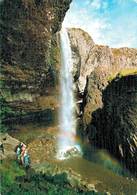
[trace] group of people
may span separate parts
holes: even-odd
[[[30,166],[30,157],[28,153],[27,148],[25,144],[21,142],[21,143],[18,144],[15,151],[16,153],[16,158],[19,164],[23,165],[25,168],[29,168]]]

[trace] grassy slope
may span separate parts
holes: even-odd
[[[115,73],[111,74],[108,78],[109,81],[111,81],[115,78],[117,77],[115,76],[123,77],[124,76],[133,75],[137,74],[137,68],[125,68],[127,69],[122,69],[119,73]]]

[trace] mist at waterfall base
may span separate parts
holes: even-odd
[[[73,62],[72,64],[72,59],[71,48],[68,34],[67,29],[63,28],[62,29],[60,33],[61,55],[61,68],[60,77],[61,93],[60,97],[61,101],[61,104],[59,116],[60,130],[58,138],[58,151],[57,158],[59,159],[63,159],[68,158],[64,155],[68,152],[66,151],[74,150],[80,152],[80,147],[78,143],[77,144],[76,133],[76,120],[74,112],[75,112],[75,100],[73,92],[73,85],[72,68]]]

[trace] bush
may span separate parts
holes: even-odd
[[[1,192],[5,193],[8,189],[9,188],[13,185],[14,185],[16,177],[18,176],[22,176],[25,175],[25,171],[21,168],[19,167],[15,161],[11,160],[6,160],[6,161],[4,160],[0,165],[0,173],[1,179],[0,192]]]
[[[15,195],[20,195],[47,195],[105,195],[105,193],[88,192],[80,191],[76,188],[72,188],[69,184],[66,177],[66,174],[61,174],[53,176],[49,176],[44,174],[37,174],[31,170],[24,176],[21,176],[25,174],[24,170],[19,168],[16,164],[15,162],[10,162],[10,165],[5,165],[3,166],[2,177],[2,183],[1,194],[4,195],[10,195],[14,194]]]

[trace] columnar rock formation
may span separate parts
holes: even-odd
[[[112,81],[105,89],[102,94],[103,108],[99,109],[92,113],[92,121],[88,127],[88,131],[89,135],[88,136],[92,144],[93,141],[95,145],[100,148],[104,148],[110,151],[110,153],[114,155],[121,160],[122,163],[126,164],[127,169],[128,167],[137,177],[137,75],[128,75],[130,76],[125,76],[121,78],[117,78]]]
[[[137,96],[136,97],[137,89],[137,49],[127,48],[114,49],[107,46],[96,45],[87,33],[80,29],[68,29],[69,34],[73,53],[73,69],[74,79],[76,83],[78,93],[84,92],[83,101],[83,105],[81,105],[83,114],[82,113],[84,136],[87,136],[91,144],[93,144],[99,147],[107,149],[118,158],[126,162],[127,167],[131,169],[134,172],[137,168],[136,166],[137,162],[136,155],[137,157],[137,110],[136,106]]]

